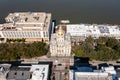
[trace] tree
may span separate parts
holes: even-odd
[[[112,48],[118,44],[119,44],[118,40],[114,38],[109,38],[107,42],[106,41],[106,46]]]
[[[85,41],[85,42],[90,44],[93,45],[94,44],[94,40],[93,37],[90,36],[86,38]]]
[[[80,57],[83,56],[84,56],[85,52],[84,54],[84,48],[82,46],[78,45],[79,46],[74,46],[76,47],[72,48],[72,53],[76,54],[74,55]]]
[[[88,43],[84,43],[83,46],[86,54],[88,53],[91,54],[89,53],[94,53],[94,46]]]
[[[94,41],[98,42],[96,43],[99,44],[104,44],[108,41],[108,37],[100,37]]]
[[[115,50],[120,53],[120,43],[116,45],[112,48]]]
[[[26,43],[4,43],[0,44],[0,56],[1,54],[0,59],[1,60],[17,60],[21,58],[30,58],[35,57],[42,56],[46,54],[48,50],[47,44],[42,42],[35,42],[31,43],[27,44],[29,43],[25,44]]]

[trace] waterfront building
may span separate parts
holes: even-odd
[[[52,27],[52,22],[51,15],[50,13],[40,12],[16,12],[14,13],[10,13],[5,19],[7,23],[1,24],[0,25],[0,39],[1,41],[6,42],[8,38],[9,39],[19,39],[24,38],[26,42],[40,41],[49,42],[49,38],[51,33]]]
[[[66,33],[70,33],[71,37],[71,42],[74,43],[74,42],[79,43],[80,41],[84,41],[86,38],[90,36],[94,38],[95,39],[99,38],[100,37],[113,37],[117,39],[120,39],[120,26],[118,25],[103,25],[91,24],[93,25],[89,24],[70,24],[66,25]]]
[[[62,29],[62,25],[60,25],[58,30],[55,32],[57,33],[51,34],[50,46],[50,50],[51,56],[61,57],[70,56],[71,56],[71,45],[70,34],[68,33],[64,33],[66,32]]]

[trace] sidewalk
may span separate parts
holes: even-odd
[[[89,63],[95,66],[97,66],[99,64],[105,63],[115,65],[120,65],[120,63],[116,63],[116,61],[100,61],[92,60],[94,61],[89,61]]]

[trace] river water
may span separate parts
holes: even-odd
[[[0,0],[0,21],[1,23],[4,22],[4,18],[11,12],[19,12],[23,11],[40,12],[38,11],[48,12],[52,13],[53,19],[56,19],[59,24],[60,20],[67,19],[69,19],[71,23],[89,23],[106,24],[120,24],[120,0]]]

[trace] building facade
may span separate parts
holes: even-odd
[[[40,12],[18,12],[14,13],[10,13],[5,19],[7,23],[1,24],[0,25],[0,39],[4,41],[5,43],[6,41],[6,39],[19,39],[23,38],[28,42],[38,41],[42,41],[49,42],[49,37],[51,33],[52,27],[52,22],[51,15],[50,13]]]
[[[71,54],[71,45],[70,34],[66,34],[65,31],[63,31],[61,26],[59,26],[59,29],[55,32],[57,33],[51,34],[50,46],[50,50],[51,56],[63,57],[64,56],[70,56]]]
[[[100,72],[83,72],[75,71],[77,72],[70,70],[69,73],[69,80],[113,80],[112,77],[112,75],[108,74],[110,73]]]
[[[71,42],[75,42],[79,43],[80,41],[84,41],[86,38],[90,36],[94,38],[95,39],[99,38],[100,37],[113,37],[117,39],[120,39],[120,26],[118,25],[103,25],[91,24],[93,25],[89,24],[69,24],[67,25],[66,26],[66,33],[70,33],[71,37]]]
[[[70,69],[69,72],[69,80],[117,80],[116,72],[113,66],[103,67],[102,68],[98,70],[97,68],[97,70],[92,68],[93,67],[86,66],[88,67],[83,66],[79,67],[75,66],[77,67],[74,69]]]

